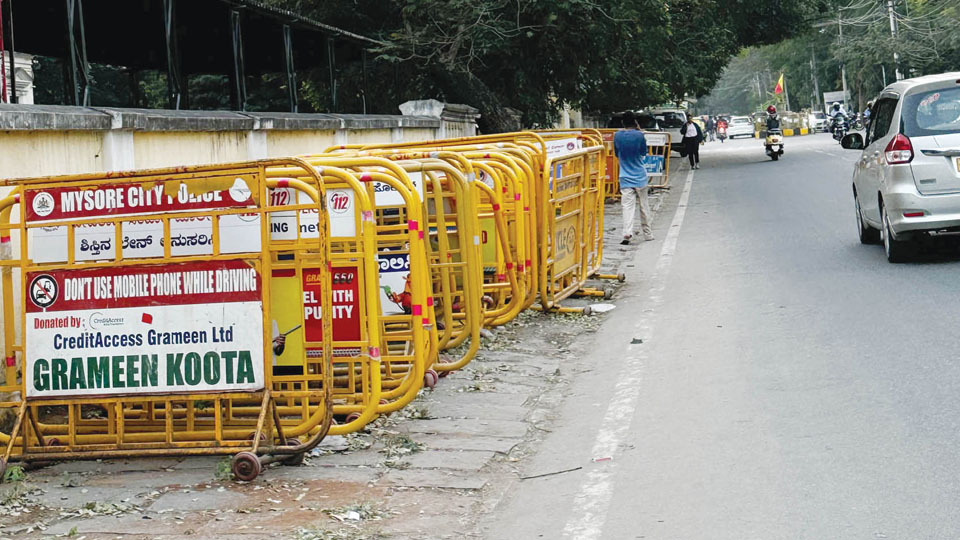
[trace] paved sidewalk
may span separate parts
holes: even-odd
[[[0,538],[82,537],[135,539],[192,536],[200,538],[278,538],[322,539],[478,537],[476,519],[490,511],[520,477],[520,461],[536,450],[538,442],[548,430],[570,380],[579,375],[567,367],[588,354],[592,335],[603,322],[604,315],[585,316],[526,311],[508,326],[494,330],[470,366],[441,380],[434,390],[423,390],[417,400],[402,411],[376,421],[361,434],[329,438],[300,467],[271,466],[252,483],[237,483],[221,476],[230,469],[223,458],[141,459],[64,463],[28,472],[23,482],[0,485]],[[615,273],[644,243],[621,247],[619,202],[606,207],[604,272]],[[564,305],[616,303],[614,299],[569,299]],[[662,197],[655,194],[650,203],[655,210],[661,205]],[[603,282],[595,285],[616,289],[617,283]]]

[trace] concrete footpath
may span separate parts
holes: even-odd
[[[64,537],[79,538],[295,538],[299,539],[436,538],[482,537],[478,524],[518,482],[526,481],[523,464],[548,434],[571,381],[589,369],[583,362],[606,315],[544,314],[530,310],[486,339],[477,357],[468,367],[441,380],[434,390],[424,390],[415,402],[398,413],[377,420],[362,433],[329,438],[299,467],[272,465],[252,483],[230,481],[228,458],[137,459],[64,463],[30,471],[21,480],[0,485],[0,539]],[[633,261],[636,250],[646,247],[643,242],[621,247],[619,202],[606,207],[604,272],[616,273]],[[676,205],[678,188],[652,196],[653,207]],[[612,299],[569,299],[563,305],[617,304],[616,293]],[[686,163],[674,171],[674,183],[686,173]],[[598,281],[597,286],[616,289],[620,284]]]

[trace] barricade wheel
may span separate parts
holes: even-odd
[[[357,420],[361,417],[361,413],[359,412],[353,412],[346,416],[345,423],[348,424]]]
[[[58,438],[54,437],[45,440],[45,442],[46,446],[53,447],[57,447],[61,445],[61,444]]]
[[[305,452],[290,455],[282,460],[282,464],[289,466],[299,466],[303,464],[305,456]],[[296,446],[300,445],[300,439],[292,438],[286,440],[286,446]]]
[[[618,273],[617,276],[617,280],[622,283],[623,282],[625,282],[626,278],[625,273]]]
[[[252,481],[260,474],[262,467],[258,457],[251,452],[240,452],[233,457],[231,464],[231,471],[236,479],[242,481]]]
[[[592,313],[592,308],[589,306],[585,306],[583,309],[582,314],[585,316],[590,316]]]
[[[612,298],[613,294],[613,290],[609,288],[607,288],[603,290],[603,297],[604,299],[608,299]]]
[[[6,468],[6,463],[4,459],[0,457],[0,483],[4,482],[3,481],[4,476]]]
[[[429,388],[433,389],[439,381],[439,375],[436,371],[432,369],[428,369],[424,375],[424,385]]]

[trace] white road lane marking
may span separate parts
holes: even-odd
[[[594,458],[615,457],[628,432],[634,417],[639,396],[638,388],[642,380],[642,370],[648,358],[647,351],[653,339],[653,324],[662,301],[667,278],[671,267],[688,202],[695,171],[690,170],[687,175],[676,213],[665,238],[653,273],[649,278],[650,288],[646,301],[639,304],[645,307],[635,327],[635,335],[643,337],[644,343],[636,345],[628,344],[625,356],[625,361],[612,397],[602,420],[592,452]],[[617,463],[615,459],[597,465],[588,472],[574,501],[572,513],[563,530],[564,537],[580,540],[600,539],[607,517],[607,512],[614,488],[613,479]],[[625,340],[632,336],[623,336]]]
[[[815,152],[819,153],[840,159],[846,162],[852,163],[856,163],[860,159],[850,159],[840,154],[835,154],[835,153],[822,150],[818,149],[814,149]]]

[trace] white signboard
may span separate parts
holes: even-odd
[[[260,275],[244,261],[222,261],[148,266],[35,272],[27,275],[26,330],[24,354],[27,397],[48,397],[239,391],[254,391],[264,388],[263,318]]]
[[[569,137],[571,138],[557,139],[546,139],[546,152],[547,158],[554,158],[569,154],[582,148],[582,142],[577,137]]]
[[[665,132],[644,132],[645,141],[648,146],[665,146],[668,144],[669,134]]]

